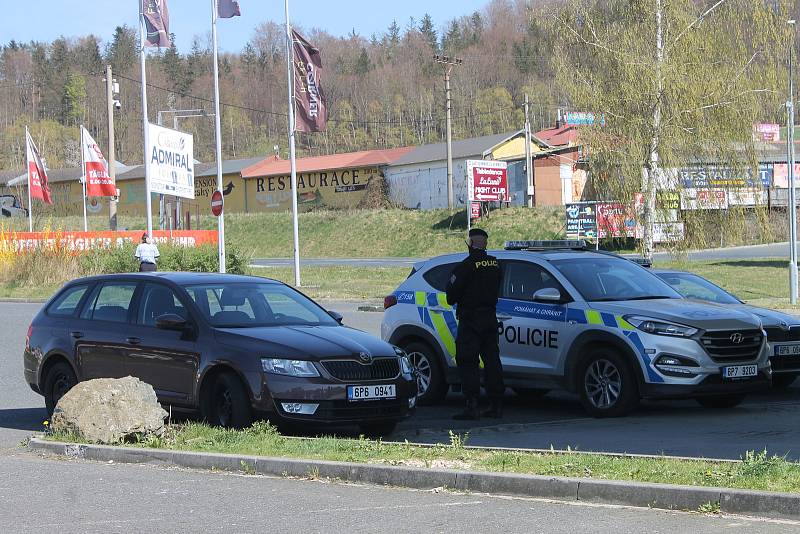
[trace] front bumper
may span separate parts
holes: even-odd
[[[773,374],[800,374],[800,355],[784,355],[780,356],[775,354],[777,346],[786,345],[796,345],[799,343],[795,341],[796,342],[780,342],[768,343],[768,352]]]
[[[398,421],[412,415],[415,411],[417,391],[416,379],[402,375],[394,379],[371,381],[335,382],[325,377],[303,378],[264,374],[262,381],[262,392],[261,399],[255,407],[257,410],[274,414],[285,420],[313,422],[327,424],[357,424],[380,421]],[[394,384],[396,395],[394,399],[387,399],[353,402],[347,400],[347,387],[351,385],[374,385],[377,384]],[[291,413],[284,409],[284,404],[317,405],[312,414]]]
[[[643,385],[640,392],[642,397],[654,399],[678,399],[693,398],[705,396],[733,395],[763,392],[771,387],[771,376],[768,370],[761,371],[757,377],[741,380],[723,380],[720,374],[706,376],[700,383],[683,385],[679,384],[654,384],[648,383]]]

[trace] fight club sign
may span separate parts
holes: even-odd
[[[503,161],[485,160],[467,160],[466,164],[467,170],[467,179],[468,197],[470,201],[492,202],[509,200],[507,170],[507,163]]]

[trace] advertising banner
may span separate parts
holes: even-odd
[[[470,207],[470,218],[474,220],[480,218],[481,214],[481,203],[479,202],[471,202]]]
[[[659,243],[679,241],[684,238],[684,223],[680,222],[657,222],[653,224],[653,241]]]
[[[656,192],[656,208],[659,210],[678,210],[681,206],[681,200],[680,193],[677,191],[660,190]]]
[[[741,206],[750,206],[767,205],[768,201],[768,191],[759,189],[743,189],[741,190],[731,190],[727,192],[728,196],[728,204],[732,206],[736,205]]]
[[[717,189],[684,189],[681,193],[681,210],[689,210],[728,209],[728,198],[725,190]]]
[[[141,0],[140,12],[144,19],[146,36],[143,47],[170,47],[169,11],[166,0]]]
[[[48,183],[47,170],[40,154],[29,133],[26,132],[26,152],[28,176],[28,182],[31,198],[39,199],[49,204],[53,203],[51,198],[50,189]]]
[[[695,167],[678,169],[678,176],[680,181],[685,189],[745,188],[753,188],[758,187],[769,188],[773,180],[773,170],[772,165],[761,165],[756,173],[751,169],[734,169],[722,167]]]
[[[614,202],[596,204],[597,218],[597,227],[599,238],[616,237],[641,237],[637,231],[637,225],[634,212],[623,204]]]
[[[129,243],[140,243],[143,230],[133,231],[63,232],[13,232],[0,234],[0,245],[5,250],[12,250],[16,252],[23,252],[39,248],[61,249],[76,253],[87,250],[120,248]],[[216,230],[203,230],[187,231],[153,231],[153,239],[156,244],[170,243],[181,246],[193,247],[205,244],[216,244],[218,240],[218,234]]]
[[[81,134],[82,154],[84,169],[84,180],[86,184],[86,197],[112,197],[116,196],[116,186],[113,179],[109,175],[107,162],[102,153],[100,148],[87,130],[81,125]]]
[[[292,30],[292,36],[294,59],[294,94],[296,105],[296,130],[304,132],[318,132],[325,131],[328,113],[327,104],[322,87],[322,63],[320,51],[303,38],[300,34]]]
[[[597,116],[591,112],[567,112],[565,115],[565,121],[567,125],[591,125],[598,123],[604,126],[605,122],[603,115]]]
[[[568,239],[588,237],[593,238],[597,236],[597,221],[595,203],[572,203],[566,205],[566,235]]]
[[[774,166],[774,174],[773,183],[775,188],[789,188],[788,172],[789,166],[785,163],[776,163]],[[795,163],[794,169],[795,183],[800,185],[800,163]]]
[[[780,141],[780,125],[767,123],[753,125],[753,137],[754,141],[771,142],[776,142]]]
[[[194,166],[193,151],[193,135],[152,124],[148,124],[149,132],[149,144],[146,161],[150,178],[150,189],[152,193],[178,196],[191,199],[195,198]]]
[[[504,201],[509,199],[508,181],[507,174],[507,163],[503,161],[485,160],[466,160],[468,196],[469,200],[486,201]]]

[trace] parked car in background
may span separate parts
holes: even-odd
[[[227,427],[244,427],[257,415],[264,414],[278,422],[357,425],[367,434],[386,434],[415,410],[417,389],[410,362],[400,349],[358,330],[341,325],[342,315],[327,311],[300,292],[280,282],[266,278],[205,273],[137,273],[89,277],[70,282],[51,299],[34,318],[28,330],[23,358],[25,377],[31,388],[44,396],[48,412],[52,412],[59,398],[79,381],[102,377],[115,378],[132,375],[153,386],[162,405],[198,412],[211,424]]]
[[[686,298],[712,302],[728,306],[754,314],[761,320],[766,333],[772,371],[772,382],[774,388],[785,388],[791,385],[800,374],[800,318],[778,311],[746,304],[732,294],[706,279],[694,273],[673,270],[656,269],[652,271]]]

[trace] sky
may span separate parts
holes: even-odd
[[[404,0],[399,2],[383,0],[290,0],[290,16],[292,23],[304,29],[318,28],[337,36],[347,36],[353,31],[366,38],[384,32],[394,19],[402,29],[407,25],[411,16],[418,22],[426,12],[430,14],[438,31],[450,20],[483,9],[489,0]],[[111,39],[115,26],[126,24],[138,28],[138,0],[27,0],[23,2],[0,0],[3,4],[12,2],[18,9],[5,9],[0,22],[0,43],[5,44],[12,40],[23,42],[36,41],[51,41],[61,36],[68,38],[94,34],[106,43]],[[219,50],[231,52],[240,51],[252,36],[256,26],[268,20],[284,24],[284,2],[280,0],[239,0],[242,16],[231,19],[221,19],[218,24]],[[170,13],[170,31],[175,33],[179,51],[186,54],[190,49],[195,34],[203,39],[210,34],[211,0],[167,0]]]

